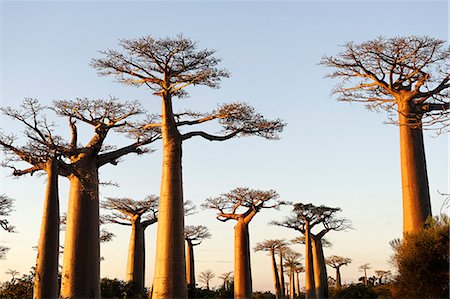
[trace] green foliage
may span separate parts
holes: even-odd
[[[10,281],[3,283],[0,287],[0,299],[14,299],[12,298],[22,299],[33,298],[33,274],[28,274],[23,276],[20,278],[15,278]]]
[[[398,272],[394,286],[393,293],[394,297],[409,298],[449,298],[449,226],[450,222],[447,216],[443,215],[439,217],[428,219],[425,230],[418,232],[405,235],[403,242],[394,247],[394,253],[393,260]]]
[[[148,298],[148,294],[146,289],[138,290],[134,283],[127,283],[121,280],[104,278],[101,281],[101,294],[102,298],[114,299],[137,298]]]

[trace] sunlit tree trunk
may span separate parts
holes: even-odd
[[[425,154],[421,118],[420,116],[413,112],[409,104],[399,101],[400,148],[402,183],[403,211],[403,232],[406,233],[420,231],[427,218],[431,215],[431,206]]]
[[[140,221],[140,217],[135,217],[138,219],[133,219],[132,226],[132,231],[129,245],[127,266],[126,279],[127,282],[134,282],[137,288],[141,291],[144,287],[145,275],[145,248],[144,229]]]
[[[296,292],[295,288],[294,273],[293,269],[292,268],[289,272],[289,282],[290,290],[289,288],[290,299],[294,299],[295,297]]]
[[[299,272],[296,272],[296,283],[297,297],[300,298],[300,283],[299,276]]]
[[[70,186],[65,240],[63,262],[61,294],[61,298],[100,298],[100,254],[99,231],[99,219],[98,170],[94,159],[86,157],[77,162],[78,175],[71,174],[69,177]]]
[[[58,163],[55,157],[47,161],[46,168],[47,177],[46,190],[40,235],[38,249],[38,253],[36,267],[36,273],[34,283],[33,298],[37,299],[44,298],[57,298],[59,286],[58,283],[58,268],[59,246],[59,223],[60,219],[59,210],[58,179]]]
[[[279,269],[280,279],[281,293],[282,297],[280,298],[285,298],[286,294],[285,282],[284,273],[283,258],[283,254],[280,250],[279,255],[279,264],[280,262]]]
[[[337,267],[336,270],[336,288],[339,289],[342,287],[341,276],[340,271],[340,267]]]
[[[195,274],[194,253],[194,249],[191,241],[187,240],[186,243],[186,272],[187,272],[186,276],[187,284],[193,287],[197,286],[196,285],[195,278]]]
[[[186,269],[184,239],[184,213],[182,183],[182,168],[181,164],[182,154],[181,137],[176,127],[173,116],[171,99],[170,95],[164,95],[162,103],[162,126],[163,156],[161,190],[158,217],[157,241],[153,298],[186,298],[187,294],[186,279]]]
[[[251,277],[250,252],[248,226],[245,222],[243,217],[239,217],[235,228],[235,262],[234,271],[235,275],[234,286],[234,299],[248,299],[252,298],[252,281]]]
[[[280,280],[278,275],[278,271],[276,263],[275,255],[275,251],[273,250],[271,250],[272,267],[273,271],[274,281],[275,286],[276,298],[278,299],[282,298]]]
[[[313,260],[311,240],[309,222],[306,222],[305,229],[305,281],[306,295],[306,299],[311,299],[316,298],[315,286],[314,273]]]
[[[327,276],[326,267],[321,238],[316,236],[315,237],[311,236],[312,250],[313,256],[314,280],[317,298],[328,298],[328,291]]]

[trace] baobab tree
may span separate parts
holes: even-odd
[[[190,225],[185,227],[184,236],[186,243],[186,254],[187,252],[186,261],[186,274],[187,274],[186,278],[187,284],[193,287],[197,286],[196,285],[195,280],[195,269],[194,250],[194,246],[198,246],[202,243],[204,239],[210,239],[211,235],[207,227],[202,225],[192,226],[194,225]]]
[[[303,265],[299,265],[294,269],[296,276],[296,284],[297,296],[300,298],[301,293],[300,288],[300,282],[299,275],[301,272],[305,272],[305,267],[304,269]]]
[[[197,50],[197,43],[181,35],[174,38],[156,39],[150,36],[128,40],[121,40],[120,44],[124,51],[109,50],[100,52],[105,58],[92,60],[92,66],[98,70],[100,75],[115,75],[120,82],[129,85],[147,87],[162,100],[161,124],[156,125],[162,130],[163,151],[162,174],[154,283],[153,296],[157,298],[184,298],[188,295],[186,285],[179,282],[185,281],[185,253],[183,236],[184,232],[182,174],[182,142],[197,136],[210,141],[222,141],[237,137],[256,135],[268,139],[278,139],[278,133],[282,131],[284,124],[281,120],[268,121],[246,103],[235,103],[225,104],[210,113],[197,113],[189,111],[174,113],[173,98],[187,97],[186,86],[197,85],[218,88],[222,79],[229,77],[229,71],[217,67],[221,60],[214,56],[215,50]],[[221,135],[214,135],[200,130],[181,133],[180,129],[217,120],[223,129]]]
[[[259,242],[255,244],[254,250],[255,252],[260,251],[268,252],[271,258],[272,264],[272,268],[274,280],[274,285],[276,296],[276,298],[283,298],[282,290],[280,282],[280,278],[278,273],[278,269],[275,257],[276,252],[277,248],[283,241],[278,239],[269,239],[262,242]]]
[[[450,122],[449,98],[450,76],[448,67],[450,60],[450,49],[444,45],[446,41],[423,36],[408,36],[410,37],[379,38],[358,44],[351,42],[346,43],[343,51],[335,56],[324,56],[320,63],[335,70],[328,75],[332,78],[338,78],[342,80],[333,92],[339,95],[338,101],[363,102],[371,110],[384,110],[389,113],[391,121],[399,125],[400,131],[400,149],[402,184],[403,210],[403,229],[404,233],[417,231],[422,229],[426,219],[431,215],[431,207],[423,137],[423,128],[433,126],[448,127]]]
[[[297,269],[302,266],[300,262],[301,260],[301,254],[293,251],[290,252],[290,253],[285,256],[285,259],[284,266],[288,268],[289,270],[289,289],[290,299],[294,299],[296,295],[296,291],[300,290],[296,290],[295,283],[295,274]]]
[[[342,266],[346,266],[352,262],[352,259],[345,257],[338,256],[334,255],[332,255],[325,260],[327,265],[335,269],[336,271],[336,288],[339,289],[342,287],[341,276],[340,269]]]
[[[232,275],[233,271],[229,271],[224,273],[219,276],[220,277],[218,278],[223,280],[223,288],[225,291],[230,289],[230,285],[232,280],[233,280],[233,276]]]
[[[210,282],[215,276],[215,275],[212,271],[208,269],[209,270],[204,271],[199,274],[199,280],[205,284],[207,290],[210,290]]]
[[[21,273],[13,269],[7,269],[9,270],[4,273],[12,276],[11,280],[14,281],[16,276],[20,274]]]
[[[371,263],[368,263],[361,265],[357,268],[362,272],[364,272],[364,285],[366,286],[368,285],[367,270],[371,269],[370,264]]]
[[[378,279],[378,282],[381,286],[383,283],[383,278],[386,278],[390,276],[391,275],[391,271],[379,270],[375,270],[375,273]]]
[[[252,298],[252,285],[250,255],[249,234],[249,224],[255,215],[263,209],[278,209],[280,205],[286,204],[286,202],[279,199],[279,195],[273,190],[265,191],[239,187],[214,198],[208,198],[202,206],[206,208],[214,209],[218,211],[216,218],[220,221],[225,222],[231,220],[238,221],[234,228],[235,232],[235,241],[234,245],[235,251],[234,276],[235,274],[234,287],[234,294],[235,298]]]
[[[283,239],[281,239],[276,249],[276,252],[279,256],[279,273],[281,289],[282,298],[286,297],[286,286],[284,274],[284,256],[292,251],[292,249],[288,246],[288,242],[287,242]]]
[[[38,172],[45,172],[47,178],[46,182],[43,213],[39,241],[33,292],[33,298],[54,298],[58,296],[59,234],[59,220],[60,214],[59,210],[58,177],[61,172],[58,161],[61,157],[61,138],[54,133],[54,125],[49,122],[44,114],[46,109],[35,99],[28,98],[23,101],[20,110],[9,107],[0,109],[4,115],[24,126],[24,134],[27,140],[25,144],[21,146],[16,144],[16,137],[12,134],[8,135],[0,134],[0,146],[5,154],[6,158],[2,165],[13,169],[13,175],[17,177]],[[25,162],[29,165],[27,169],[16,169],[18,162]]]
[[[14,200],[6,195],[2,194],[1,196],[0,194],[0,218],[0,227],[8,232],[12,232],[14,231],[14,227],[10,225],[9,221],[5,218],[3,217],[8,217],[13,210],[13,204]],[[6,255],[10,248],[4,246],[0,246],[0,259],[4,259]]]
[[[112,211],[112,215],[104,215],[103,217],[105,222],[122,225],[131,226],[131,233],[129,245],[126,273],[126,282],[133,282],[138,290],[144,290],[145,274],[145,229],[158,221],[158,205],[159,197],[154,195],[149,195],[143,200],[135,200],[128,198],[108,198],[100,203],[101,208]]]

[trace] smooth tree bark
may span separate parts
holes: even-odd
[[[272,190],[267,191],[255,190],[247,188],[237,188],[214,198],[208,198],[202,207],[218,210],[217,219],[223,222],[233,219],[237,222],[234,228],[235,232],[234,237],[234,253],[235,257],[234,268],[234,298],[240,299],[243,298],[252,298],[252,282],[250,256],[249,233],[249,223],[258,212],[264,208],[277,208],[285,202],[278,199],[278,194]]]
[[[278,271],[278,267],[276,261],[276,252],[279,247],[284,245],[285,244],[284,240],[276,239],[273,239],[269,240],[265,240],[262,242],[257,243],[255,247],[254,246],[254,251],[262,251],[269,252],[269,254],[271,258],[272,267],[274,282],[274,286],[276,297],[277,298],[283,298],[284,296],[282,292],[281,284],[279,275]]]
[[[346,266],[352,262],[353,261],[349,258],[334,255],[329,257],[326,260],[326,264],[336,270],[336,289],[340,289],[342,286],[340,269],[342,266]]]
[[[313,258],[314,277],[316,293],[317,298],[328,298],[328,291],[327,274],[325,261],[322,244],[321,243],[321,237],[318,235],[311,234],[311,239]]]
[[[185,227],[184,236],[186,243],[186,278],[187,284],[194,288],[196,287],[195,276],[195,267],[194,250],[194,246],[200,245],[203,241],[203,240],[211,237],[207,227],[201,225],[195,226],[191,225]]]
[[[100,75],[116,75],[120,82],[137,86],[145,85],[161,98],[161,122],[159,126],[162,132],[163,148],[162,177],[161,184],[154,285],[152,298],[185,298],[187,294],[186,284],[181,282],[186,280],[185,250],[183,244],[184,221],[183,212],[182,162],[182,142],[193,137],[201,137],[210,141],[223,141],[234,137],[254,135],[276,140],[284,125],[280,120],[268,121],[246,104],[234,103],[222,106],[209,114],[188,112],[175,113],[173,107],[173,97],[186,97],[185,87],[192,85],[202,85],[213,88],[219,87],[221,79],[229,76],[228,71],[217,67],[221,59],[213,57],[215,50],[197,50],[197,44],[181,35],[174,38],[156,39],[150,36],[132,40],[122,40],[121,43],[124,53],[113,50],[103,51],[104,58],[92,60],[92,66],[99,70]],[[193,131],[182,134],[179,128],[203,123],[218,119],[223,128],[224,135],[212,135],[203,131]]]
[[[400,152],[402,183],[403,221],[403,232],[408,233],[422,230],[426,219],[432,215],[423,137],[423,126],[430,128],[436,128],[440,131],[449,127],[450,121],[449,99],[450,75],[447,66],[450,60],[450,48],[445,45],[445,41],[424,36],[408,36],[410,37],[380,38],[358,44],[351,42],[345,44],[345,50],[334,57],[326,56],[322,58],[321,64],[335,69],[328,77],[343,79],[334,91],[341,101],[364,102],[371,110],[386,110],[391,115],[399,115],[395,121],[392,117],[390,121],[400,126]]]
[[[121,225],[131,226],[131,232],[129,244],[126,272],[126,281],[134,283],[137,289],[143,290],[145,286],[145,229],[158,221],[158,208],[159,196],[151,195],[142,200],[135,200],[128,198],[108,198],[101,203],[101,208],[112,211],[112,214],[103,216],[104,222],[113,223]]]

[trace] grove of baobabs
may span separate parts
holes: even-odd
[[[325,54],[316,66],[328,70],[327,80],[332,80],[336,87],[331,91],[341,102],[362,103],[371,110],[387,113],[390,129],[399,131],[401,185],[403,220],[403,237],[389,242],[392,249],[391,262],[395,271],[375,268],[373,277],[367,274],[372,267],[367,263],[359,266],[362,276],[358,282],[342,283],[341,274],[352,261],[352,256],[325,255],[331,245],[327,236],[357,229],[338,204],[330,207],[312,199],[305,201],[299,189],[299,201],[283,200],[282,190],[263,190],[242,186],[216,192],[202,201],[184,198],[183,158],[190,155],[189,148],[183,152],[183,146],[193,140],[219,142],[240,138],[239,145],[244,147],[247,139],[262,138],[277,144],[289,126],[289,120],[264,117],[252,103],[236,101],[221,104],[211,111],[178,110],[179,100],[189,104],[188,91],[204,88],[217,89],[230,74],[215,51],[201,47],[202,41],[195,41],[183,34],[161,38],[152,35],[120,40],[116,48],[93,53],[89,71],[96,70],[101,81],[112,77],[117,83],[147,90],[148,98],[132,101],[123,101],[113,96],[104,99],[80,98],[56,100],[47,105],[34,98],[26,98],[18,105],[0,107],[3,117],[22,127],[22,132],[13,131],[6,126],[0,127],[0,145],[3,152],[2,165],[14,177],[45,175],[45,197],[40,201],[44,205],[35,265],[30,273],[20,278],[14,269],[0,269],[13,277],[0,285],[0,298],[292,298],[449,298],[449,217],[443,212],[432,215],[423,130],[433,130],[437,138],[446,138],[450,127],[450,49],[444,40],[421,35],[380,37],[362,42],[342,41],[341,52]],[[146,190],[147,198],[103,197],[100,191],[106,183],[102,180],[100,168],[126,164],[128,155],[138,155],[144,169],[146,159],[162,154],[162,168],[147,170],[161,173],[160,191]],[[227,273],[215,273],[213,269],[196,273],[196,262],[204,252],[199,250],[203,241],[221,242],[220,236],[213,234],[196,215],[198,209],[207,210],[221,222],[232,222],[234,226],[234,267]],[[116,256],[127,261],[125,280],[101,278],[100,270],[102,261],[100,243],[115,242],[112,231],[119,226],[127,226],[130,237],[127,257]],[[253,290],[251,255],[264,251],[273,279],[272,289],[265,292]],[[280,238],[258,240],[254,247],[250,242],[253,232],[260,228],[250,224],[261,214],[271,214],[271,225]],[[0,198],[0,223],[3,230],[14,234],[14,205],[19,200],[3,193]],[[146,228],[157,226],[156,244],[145,244]],[[146,286],[144,273],[148,267],[155,268],[151,286]],[[0,249],[1,259],[7,259],[14,249],[2,243]],[[126,145],[115,145],[113,136],[125,136],[130,143]],[[68,193],[59,190],[59,180],[69,181]],[[185,225],[185,217],[195,218],[199,225]],[[149,101],[154,109],[150,114],[143,108],[144,101]],[[157,250],[153,261],[146,254],[150,246]],[[67,210],[60,209],[60,198],[68,198]],[[222,283],[215,288],[209,284],[216,275]],[[298,236],[293,240],[282,235],[294,231]],[[448,205],[449,195],[443,192],[444,204]],[[398,165],[393,165],[389,172],[398,172]],[[205,154],[211,143],[204,142]],[[287,88],[282,86],[266,86],[274,89]],[[54,124],[61,119],[64,126]],[[61,230],[65,241],[60,243]],[[268,172],[267,176],[282,174]]]

